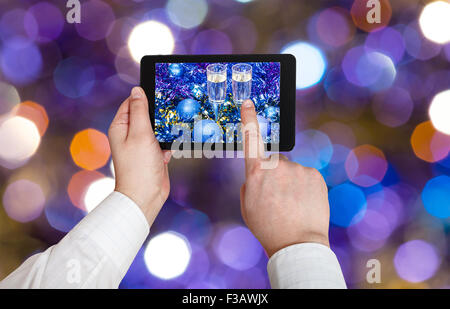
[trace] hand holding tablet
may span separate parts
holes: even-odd
[[[330,213],[327,195],[327,186],[319,171],[290,161],[284,155],[276,153],[267,158],[264,153],[262,146],[263,141],[259,131],[256,113],[251,101],[245,100],[241,109],[243,127],[249,130],[244,130],[245,182],[241,187],[240,196],[242,217],[248,227],[264,248],[269,257],[282,249],[296,244],[307,243],[314,243],[329,246],[328,234]],[[275,157],[277,165],[272,168],[264,168]]]

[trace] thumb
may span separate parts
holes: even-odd
[[[131,92],[130,103],[130,121],[128,137],[138,137],[150,135],[153,138],[155,138],[153,132],[150,121],[149,112],[148,102],[145,94],[141,87],[134,87]]]
[[[247,177],[251,171],[256,167],[257,167],[259,162],[265,158],[264,151],[264,144],[260,133],[259,126],[256,113],[254,103],[250,100],[245,100],[242,105],[241,108],[242,132],[243,136],[244,150],[246,173]]]
[[[127,98],[120,106],[112,122],[108,131],[108,135],[110,144],[112,148],[114,148],[122,143],[126,140],[128,132],[129,122],[129,98]]]

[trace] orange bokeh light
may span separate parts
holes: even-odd
[[[19,104],[14,107],[12,111],[13,115],[22,117],[30,120],[35,123],[41,137],[45,134],[49,124],[49,119],[46,111],[44,107],[36,102],[30,101],[26,101]]]
[[[450,136],[444,134],[436,130],[430,121],[426,121],[418,125],[413,132],[411,139],[411,145],[416,156],[421,159],[427,162],[433,163],[441,160],[445,158],[448,154],[450,150]]]
[[[82,210],[86,212],[86,208],[84,203],[84,199],[86,192],[89,187],[89,185],[95,181],[104,177],[104,175],[97,171],[92,171],[82,170],[73,175],[70,180],[67,188],[67,192],[71,201],[73,205]]]
[[[111,152],[107,136],[103,133],[94,129],[87,129],[80,132],[75,135],[70,146],[70,153],[75,164],[84,169],[89,170],[95,170],[104,166],[109,160]]]
[[[377,1],[365,0],[355,0],[352,6],[351,10],[351,14],[354,24],[360,29],[366,32],[371,32],[382,29],[388,25],[392,16],[392,9],[389,0],[381,0]],[[378,14],[379,22],[371,20]]]

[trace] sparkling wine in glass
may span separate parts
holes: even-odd
[[[222,109],[226,97],[227,83],[227,64],[211,64],[207,66],[207,89],[209,100],[212,105],[215,115],[216,123],[219,119],[219,113]]]
[[[234,101],[238,110],[242,104],[244,100],[249,99],[251,95],[252,77],[252,66],[248,64],[244,63],[241,63],[233,65],[232,70],[232,88]]]

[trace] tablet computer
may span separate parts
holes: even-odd
[[[255,105],[259,124],[266,150],[273,151],[290,151],[295,145],[295,94],[296,60],[294,56],[287,54],[255,54],[253,55],[168,55],[146,56],[141,59],[141,86],[148,97],[150,117],[155,134],[163,149],[171,149],[174,143],[178,143],[177,149],[189,148],[194,150],[196,146],[206,144],[213,149],[220,145],[223,150],[242,150],[242,140],[240,106],[245,99],[251,99]]]

